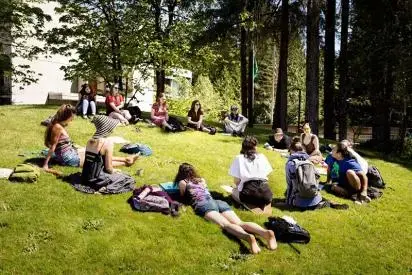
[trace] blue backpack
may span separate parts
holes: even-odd
[[[152,149],[148,146],[144,144],[134,143],[136,144],[126,144],[119,150],[122,152],[130,154],[136,154],[140,152],[140,154],[144,156],[148,156],[152,155]]]

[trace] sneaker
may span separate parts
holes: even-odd
[[[209,133],[211,135],[215,135],[216,133],[216,129],[211,129]]]
[[[358,195],[358,200],[360,200],[360,201],[368,203],[371,202],[371,198],[369,196],[361,194]]]
[[[237,137],[237,132],[235,131],[233,131],[231,135],[234,137]]]
[[[85,115],[82,115],[83,120],[84,119],[88,119],[87,115],[83,114]]]

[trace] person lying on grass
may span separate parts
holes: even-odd
[[[280,128],[276,128],[274,131],[274,134],[269,136],[269,138],[267,142],[264,146],[267,150],[271,150],[283,153],[286,153],[289,149],[291,142],[289,137],[282,132],[284,131]]]
[[[371,199],[367,196],[368,180],[366,174],[362,169],[359,163],[355,159],[351,157],[347,143],[343,141],[338,143],[332,150],[332,156],[338,165],[339,169],[337,181],[339,183],[336,185],[332,185],[331,191],[337,195],[345,197],[350,197],[355,194],[357,194],[357,198],[356,202],[361,203],[366,202],[370,202]],[[327,163],[329,167],[328,172],[328,182],[326,183],[331,183],[331,174],[334,164],[332,161]]]
[[[49,149],[48,153],[46,157],[43,165],[43,169],[48,172],[53,169],[49,169],[49,162],[52,158],[57,161],[60,165],[67,166],[82,167],[84,160],[84,148],[78,149],[75,148],[66,130],[66,128],[69,124],[74,118],[76,111],[74,107],[69,104],[65,104],[60,107],[47,128],[45,134],[45,144]]]
[[[182,163],[179,167],[178,172],[174,181],[179,184],[180,195],[189,199],[192,206],[196,214],[218,225],[225,231],[241,240],[247,241],[253,254],[257,254],[261,251],[254,235],[252,234],[256,234],[262,237],[267,241],[267,245],[270,250],[276,249],[277,245],[274,232],[263,228],[257,224],[252,222],[244,222],[232,211],[230,207],[226,202],[219,200],[214,200],[211,195],[207,187],[205,180],[199,176],[194,167],[190,164],[186,163]]]
[[[268,184],[268,176],[273,170],[266,156],[257,152],[257,148],[258,142],[256,138],[252,136],[246,136],[243,141],[240,154],[236,156],[229,170],[229,175],[233,176],[236,187],[233,189],[232,196],[234,200],[246,206],[250,209],[256,209],[260,208],[263,212],[271,214],[271,205],[273,194]]]
[[[129,157],[117,157],[113,156],[113,143],[109,140],[107,138],[112,132],[116,126],[120,123],[120,121],[103,115],[98,115],[93,118],[92,123],[96,126],[96,131],[92,138],[87,143],[86,147],[85,160],[81,176],[82,184],[91,186],[93,188],[98,189],[106,186],[110,184],[119,183],[126,181],[134,183],[134,179],[127,175],[119,173],[113,173],[117,171],[113,167],[122,166],[130,166],[134,164],[138,157],[138,155],[134,155]]]

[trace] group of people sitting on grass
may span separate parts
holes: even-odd
[[[114,167],[133,165],[138,160],[138,155],[123,157],[114,156],[112,141],[107,138],[119,124],[125,124],[129,116],[127,111],[118,109],[122,100],[115,85],[106,100],[108,116],[93,114],[92,122],[97,130],[88,141],[85,148],[75,148],[66,130],[66,126],[72,121],[76,113],[76,109],[70,105],[62,105],[47,128],[45,135],[45,144],[49,149],[43,165],[44,170],[49,170],[49,162],[53,157],[60,165],[82,167],[81,182],[97,190],[101,190],[112,184],[123,182],[135,183],[133,178],[121,172]],[[332,185],[331,189],[335,194],[346,197],[356,194],[358,203],[371,201],[367,194],[368,180],[366,176],[367,162],[351,148],[351,144],[346,140],[339,142],[324,161],[319,148],[319,138],[311,132],[309,124],[304,124],[304,134],[292,139],[283,133],[282,129],[276,129],[263,148],[290,153],[285,165],[286,179],[285,204],[304,210],[312,210],[336,204],[323,199],[318,189],[309,194],[302,192],[296,182],[298,172],[297,161],[308,161],[315,164],[322,164],[328,166],[327,184],[338,183]],[[204,179],[200,177],[193,166],[184,162],[179,167],[175,180],[181,195],[189,200],[196,214],[217,224],[228,233],[248,242],[253,253],[258,253],[260,249],[253,234],[266,238],[268,249],[276,249],[276,241],[273,231],[264,229],[255,223],[241,221],[226,202],[213,199],[208,190]],[[273,197],[273,193],[269,185],[269,174],[274,170],[265,155],[257,151],[258,141],[254,136],[246,136],[242,142],[240,153],[234,159],[229,169],[229,175],[233,177],[235,186],[232,192],[232,199],[249,209],[259,209],[265,213],[270,213]],[[167,130],[174,131],[173,126],[169,124],[167,105],[164,95],[160,95],[152,106],[151,119],[154,124]],[[248,119],[238,113],[238,106],[231,106],[231,112],[224,120],[225,131],[237,136],[243,136]],[[199,100],[194,100],[188,114],[188,126],[198,130],[214,134],[216,130],[203,124],[203,112]],[[87,86],[83,92],[89,93]]]

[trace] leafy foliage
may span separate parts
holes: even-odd
[[[51,20],[51,16],[46,14],[36,4],[44,2],[35,0],[0,0],[0,72],[5,75],[9,76],[15,81],[25,86],[37,81],[39,75],[26,64],[16,66],[12,64],[12,59],[16,57],[29,60],[36,58],[43,50],[41,45],[29,45],[28,41],[37,38],[41,38],[44,31],[44,23]]]

